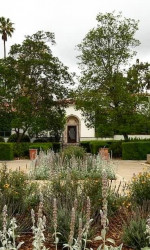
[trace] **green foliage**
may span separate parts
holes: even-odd
[[[51,184],[49,185],[46,184],[43,191],[45,203],[44,208],[44,212],[46,215],[50,231],[53,232],[53,230],[51,226],[53,222],[52,220],[53,206],[52,207],[53,202],[53,198],[57,198],[58,223],[58,227],[57,231],[61,233],[59,237],[61,242],[65,242],[68,238],[70,227],[69,229],[70,221],[69,215],[71,215],[71,211],[72,207],[76,207],[76,215],[75,234],[74,238],[78,237],[77,236],[78,224],[78,218],[81,217],[83,218],[83,227],[85,223],[86,205],[86,197],[89,196],[91,203],[91,217],[93,220],[93,225],[99,224],[100,220],[99,211],[102,206],[102,180],[101,176],[94,179],[91,174],[90,178],[85,178],[82,180],[78,180],[75,176],[68,172],[68,175],[62,180],[59,175],[55,176],[56,177],[51,180]],[[114,192],[109,190],[108,203],[108,214],[111,215],[119,209],[121,205],[123,200]],[[96,227],[90,229],[90,234],[95,233]],[[76,204],[75,199],[77,199]]]
[[[52,143],[32,143],[29,145],[29,149],[38,149],[38,153],[40,150],[46,151],[47,151],[47,150],[52,148]]]
[[[56,174],[61,178],[59,179],[65,180],[66,176],[69,174],[71,179],[72,178],[78,180],[82,180],[90,178],[92,179],[96,179],[101,177],[103,166],[104,168],[105,165],[108,178],[112,180],[116,178],[115,173],[115,165],[111,162],[103,162],[102,159],[98,156],[89,155],[85,154],[83,158],[79,158],[72,155],[71,158],[63,157],[65,156],[61,153],[63,152],[57,153],[56,154],[51,150],[45,151],[47,152],[41,151],[39,152],[38,159],[37,161],[32,163],[30,170],[30,175],[32,179],[41,180],[41,179],[46,180],[52,180],[54,176],[54,172]]]
[[[104,14],[100,12],[97,16],[97,26],[89,31],[86,35],[83,40],[78,46],[80,53],[78,57],[81,70],[80,84],[75,94],[77,108],[81,109],[85,117],[86,122],[89,127],[94,126],[96,129],[96,137],[109,137],[115,134],[122,134],[126,139],[130,133],[135,134],[135,131],[143,131],[143,123],[145,132],[149,131],[150,125],[148,117],[149,115],[148,101],[144,102],[139,98],[136,97],[145,89],[149,88],[150,70],[150,65],[146,63],[138,63],[128,70],[125,69],[127,61],[136,54],[133,48],[139,45],[139,41],[134,38],[135,34],[138,29],[138,22],[132,19],[122,17],[121,13],[117,15],[115,12]],[[142,101],[143,110],[138,109]],[[127,74],[123,73],[127,70]],[[143,112],[144,109],[147,112]]]
[[[10,37],[11,37],[13,32],[14,32],[15,28],[13,27],[13,23],[11,22],[9,18],[6,18],[2,16],[1,18],[0,16],[0,32],[2,35],[2,39],[4,42],[4,58],[6,58],[6,47],[5,43],[6,43],[8,35]]]
[[[91,152],[93,154],[97,154],[98,153],[100,148],[108,148],[108,142],[106,141],[92,141],[90,142]]]
[[[82,147],[86,150],[86,152],[94,154],[97,154],[98,153],[100,148],[105,148],[103,147],[109,148],[109,152],[112,151],[112,156],[115,158],[116,157],[120,158],[122,155],[122,142],[124,141],[113,141],[115,140],[111,141],[106,140],[101,141],[97,140],[99,141],[84,141],[80,143]]]
[[[85,154],[85,152],[84,148],[77,146],[70,146],[66,147],[63,151],[63,156],[69,159],[73,156],[75,156],[77,158],[83,158]]]
[[[146,160],[147,156],[150,152],[150,142],[146,141],[140,141],[136,142],[126,142],[122,143],[122,158],[125,160]]]
[[[13,151],[13,144],[11,143],[2,143],[4,142],[0,143],[0,160],[13,160],[14,156]]]
[[[58,152],[60,152],[61,146],[62,145],[58,142],[53,142],[52,144],[52,148],[55,153]]]
[[[146,229],[146,219],[140,217],[140,215],[137,216],[132,218],[126,224],[123,229],[123,234],[122,239],[124,244],[134,249],[140,250],[141,248],[146,246],[148,243],[147,237],[145,233]]]
[[[112,141],[112,142],[109,146],[109,151],[112,151],[112,157],[117,158],[121,158],[122,156],[122,145],[123,141],[121,140],[119,141]]]
[[[58,58],[53,56],[52,51],[49,45],[55,44],[54,33],[39,31],[37,33],[26,37],[22,44],[16,44],[11,47],[9,55],[5,60],[1,59],[0,62],[0,76],[1,74],[0,90],[3,100],[7,99],[8,107],[7,113],[12,114],[11,127],[15,129],[16,133],[23,131],[24,134],[27,130],[30,136],[37,136],[44,131],[51,131],[55,137],[59,138],[65,123],[65,115],[64,108],[65,104],[62,102],[58,102],[58,100],[62,100],[68,96],[68,90],[67,86],[72,82],[72,78],[67,69],[59,60]],[[2,105],[3,110],[5,105]],[[13,105],[13,112],[11,108]]]
[[[30,139],[28,135],[23,135],[23,136],[20,134],[21,135],[13,134],[9,137],[8,142],[17,142],[18,141],[18,137],[21,136],[20,142],[30,142]]]
[[[29,157],[29,147],[30,143],[25,142],[21,142],[19,143],[13,143],[13,147],[14,157],[20,157],[18,158],[23,157]]]
[[[37,192],[37,184],[29,182],[28,179],[27,175],[22,172],[16,171],[8,172],[6,166],[2,166],[4,167],[0,170],[0,186],[1,194],[0,199],[1,203],[0,207],[0,211],[2,211],[4,205],[8,205],[9,213],[9,215],[19,213],[30,211],[31,207],[32,207],[36,206],[38,201]]]
[[[50,186],[46,186],[45,188],[44,195],[45,204],[44,208],[44,212],[46,215],[49,228],[52,234],[54,232],[52,226],[53,222],[52,218],[53,210],[53,198],[57,198],[57,203],[58,219],[57,224],[58,222],[58,232],[62,234],[59,237],[61,243],[67,242],[69,237],[70,227],[70,223],[71,211],[75,204],[75,199],[77,199],[76,210],[76,218],[75,233],[75,237],[77,237],[78,229],[78,220],[79,216],[85,216],[86,211],[85,207],[86,201],[86,195],[82,192],[78,192],[82,185],[78,183],[78,180],[72,179],[71,180],[68,175],[68,179],[67,177],[63,182],[59,177],[54,178],[52,181]],[[83,214],[81,215],[83,207],[84,207]],[[86,218],[84,218],[83,222],[84,224],[85,219]]]
[[[1,104],[0,111],[0,131],[11,131],[11,126],[12,114],[8,113],[6,109],[5,111],[5,109]],[[2,95],[1,91],[0,89],[0,94]]]
[[[91,141],[81,141],[80,144],[80,146],[84,148],[87,153],[91,153],[91,149],[90,144]]]
[[[139,173],[138,175],[133,177],[132,180],[131,184],[129,184],[130,196],[132,201],[140,205],[141,205],[146,201],[150,201],[150,173],[148,172],[142,172],[144,173]]]
[[[0,142],[5,142],[4,138],[0,136]]]

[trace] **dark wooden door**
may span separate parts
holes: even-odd
[[[76,132],[76,126],[68,126],[68,143],[76,143],[77,141],[76,136],[77,132],[76,134],[77,130]]]

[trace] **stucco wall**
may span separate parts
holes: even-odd
[[[79,118],[81,123],[81,131],[80,138],[82,141],[82,137],[89,138],[87,137],[91,138],[94,138],[95,136],[95,129],[93,128],[88,129],[86,125],[85,124],[84,120],[81,114],[81,111],[77,110],[76,110],[74,105],[68,105],[70,106],[66,108],[66,117],[71,116],[69,115],[73,115]]]

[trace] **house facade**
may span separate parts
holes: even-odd
[[[93,128],[88,128],[86,125],[80,110],[76,110],[75,105],[76,104],[70,103],[66,109],[66,123],[64,131],[62,136],[62,140],[64,144],[69,144],[74,143],[78,144],[81,141],[87,140],[91,140],[95,139],[95,129]]]

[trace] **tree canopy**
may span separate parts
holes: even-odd
[[[1,86],[0,90],[2,98],[1,101],[3,103],[2,107],[4,108],[7,102],[7,107],[13,116],[11,124],[18,134],[20,133],[20,128],[23,132],[23,135],[27,130],[32,136],[37,135],[44,130],[48,130],[54,133],[60,133],[63,128],[64,122],[64,108],[62,104],[59,100],[67,97],[68,93],[68,87],[66,87],[72,83],[72,78],[67,69],[59,60],[58,58],[53,56],[52,51],[47,43],[55,44],[54,33],[46,32],[39,31],[31,36],[26,37],[22,44],[16,44],[11,47],[8,58],[0,60],[0,82]],[[54,126],[56,122],[57,126]]]
[[[120,14],[116,15],[115,12],[105,14],[99,13],[96,19],[98,23],[96,28],[91,29],[78,47],[80,53],[78,57],[81,70],[80,84],[76,93],[76,99],[77,107],[81,109],[89,126],[96,126],[98,136],[109,136],[117,133],[122,134],[126,137],[129,132],[131,132],[133,125],[140,114],[138,108],[140,99],[138,98],[138,94],[143,92],[143,89],[147,88],[150,75],[149,66],[148,64],[141,64],[135,65],[128,70],[127,69],[127,64],[132,57],[137,53],[133,49],[141,43],[133,37],[138,29],[138,22],[129,18],[125,18]]]

